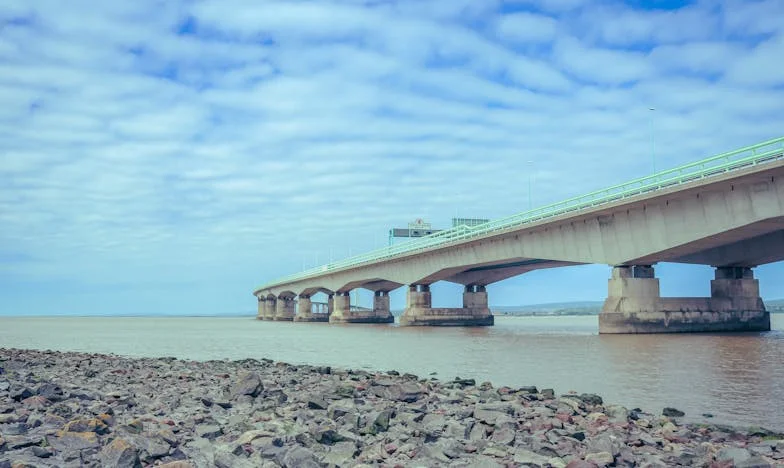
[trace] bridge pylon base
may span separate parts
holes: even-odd
[[[613,268],[612,277],[609,281],[609,293],[599,317],[599,334],[733,332],[770,331],[770,315],[759,295],[758,280],[754,279],[750,268],[742,267],[716,268],[716,279],[711,281],[711,297],[663,298],[659,296],[659,281],[653,275],[653,268],[649,266],[624,266]]]
[[[464,308],[431,308],[431,293],[428,285],[411,285],[407,294],[407,306],[399,322],[401,326],[494,326],[494,317],[487,305],[487,294],[484,286],[471,285],[466,287],[463,297]]]
[[[394,323],[394,319],[389,310],[389,296],[385,293],[380,291],[375,294],[374,301],[374,308],[358,310],[352,308],[350,304],[350,297],[348,292],[340,293],[336,294],[333,299],[333,311],[329,318],[329,323],[376,324],[381,324]]]
[[[311,322],[329,322],[329,314],[319,313],[321,314],[314,314],[296,315],[293,320],[295,322],[304,322],[302,323]]]

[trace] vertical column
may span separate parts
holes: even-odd
[[[300,294],[299,297],[297,307],[297,316],[301,316],[306,317],[312,315],[312,304],[310,296]]]
[[[387,291],[376,291],[374,294],[373,311],[371,319],[374,323],[394,323],[394,318],[390,311],[390,299]]]
[[[332,298],[332,312],[330,313],[329,320],[330,323],[344,323],[350,316],[350,291],[345,292],[336,292]]]
[[[293,297],[285,296],[280,296],[276,302],[276,307],[275,311],[274,320],[279,321],[292,321],[295,315],[295,303]]]
[[[406,308],[410,309],[416,313],[417,311],[424,312],[431,308],[432,300],[429,285],[417,284],[413,284],[409,286],[406,298]]]
[[[329,294],[328,296],[327,303],[328,315],[330,315],[331,316],[334,310],[334,294]]]
[[[268,296],[265,302],[265,311],[264,320],[273,320],[276,312],[277,305],[276,304],[278,299],[273,296]]]
[[[263,297],[259,296],[257,298],[258,302],[257,319],[259,320],[263,320],[265,312],[265,300]]]
[[[488,309],[488,298],[485,285],[466,285],[463,294],[463,307],[467,309]]]
[[[764,303],[759,294],[759,281],[755,279],[751,267],[716,267],[715,272],[715,279],[711,281],[711,302],[714,310],[733,312],[748,330],[770,330],[770,316],[765,307]]]

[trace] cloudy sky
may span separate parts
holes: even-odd
[[[255,310],[254,286],[298,270],[386,245],[386,230],[422,216],[441,228],[454,216],[495,218],[651,173],[653,155],[660,170],[784,134],[784,2],[777,0],[740,1],[610,0],[326,0],[322,1],[158,0],[115,1],[3,0],[0,6],[0,313],[235,313]],[[608,267],[587,266],[532,273],[490,287],[491,304],[508,305],[605,298]],[[709,294],[710,268],[662,265],[657,269],[665,295]],[[784,266],[777,264],[758,269],[764,297],[784,298]],[[433,305],[459,303],[458,289],[444,287]],[[402,307],[401,294],[393,296],[393,307]]]

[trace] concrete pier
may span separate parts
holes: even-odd
[[[470,285],[465,287],[463,295],[463,308],[432,308],[431,294],[429,285],[410,285],[407,294],[406,308],[400,319],[400,326],[490,326],[494,324],[494,318],[487,305],[487,294],[484,286]]]
[[[296,304],[293,297],[287,296],[280,296],[276,302],[275,314],[273,320],[278,321],[293,321],[296,314],[295,308]]]
[[[257,320],[262,320],[264,319],[265,307],[265,300],[264,298],[259,296],[257,299],[258,301]]]
[[[654,267],[647,265],[614,267],[608,285],[608,297],[599,316],[599,332],[603,334],[714,332],[770,331],[770,317],[759,294],[758,280],[754,279],[752,270],[748,267],[716,267],[715,279],[711,281],[711,298],[660,298],[659,280],[654,276]]]
[[[327,322],[329,318],[329,315],[324,313],[316,314],[312,313],[312,302],[310,296],[304,295],[300,295],[298,301],[297,308],[297,312],[293,320],[296,322]]]
[[[276,305],[277,299],[273,296],[268,296],[263,303],[263,311],[261,319],[264,320],[273,320],[275,315]]]
[[[389,303],[389,297],[387,292],[381,291],[374,292],[374,305],[373,309],[366,309],[360,310],[351,308],[350,301],[350,292],[336,293],[333,299],[333,310],[329,318],[329,323],[394,323],[394,317],[390,314]]]

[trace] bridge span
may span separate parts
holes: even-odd
[[[389,309],[389,291],[407,286],[406,308],[400,319],[400,325],[493,325],[485,286],[532,270],[593,263],[612,265],[607,298],[599,317],[599,333],[645,333],[770,330],[770,322],[752,268],[784,259],[784,136],[598,191],[472,227],[460,226],[409,242],[376,250],[281,278],[256,289],[259,319],[310,321],[313,312],[310,297],[320,291],[328,295],[327,312],[329,322],[358,323],[388,323],[394,321]],[[654,265],[658,262],[702,264],[715,267],[715,279],[711,281],[711,296],[702,298],[661,298]],[[430,285],[441,280],[464,285],[463,308],[432,308]],[[350,306],[349,293],[358,287],[374,291],[374,307],[360,310]]]

